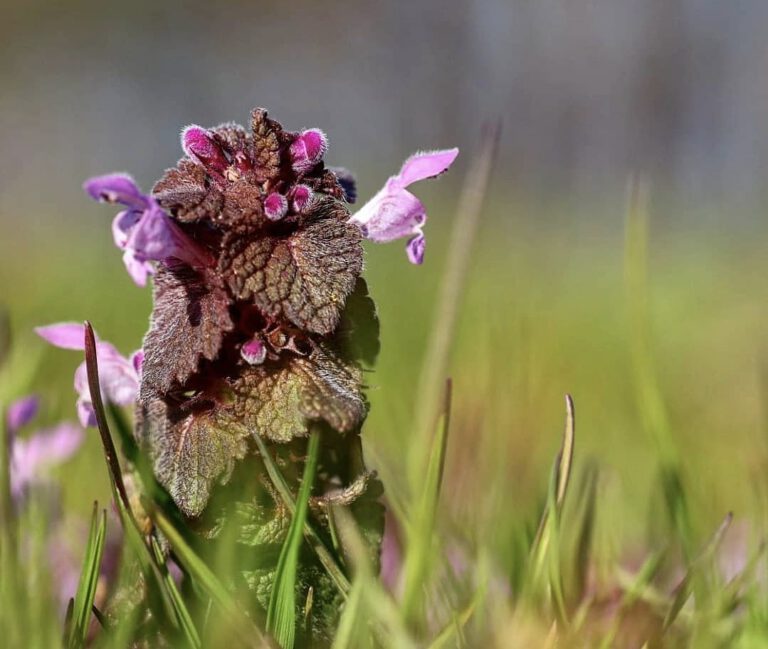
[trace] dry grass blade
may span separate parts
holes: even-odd
[[[450,346],[454,331],[460,302],[489,182],[496,157],[501,128],[500,121],[485,126],[482,133],[480,149],[472,160],[459,202],[447,257],[448,263],[443,273],[439,297],[436,306],[428,347],[423,363],[417,392],[419,396],[417,410],[414,417],[415,432],[422,439],[430,439],[438,415],[441,387],[446,377]],[[421,470],[421,465],[412,468],[417,473]]]
[[[100,389],[98,364],[95,337],[91,324],[87,320],[84,324],[85,348],[85,356],[89,389],[98,428],[101,438],[113,488],[121,500],[126,511],[131,512],[130,504],[123,481],[117,454],[109,429]]]

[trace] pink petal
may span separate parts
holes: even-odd
[[[263,343],[258,337],[254,337],[254,338],[243,344],[241,348],[241,355],[244,360],[251,365],[258,365],[264,362],[266,355],[266,349]]]
[[[119,203],[137,209],[143,209],[146,205],[146,198],[141,192],[131,176],[123,173],[113,173],[88,179],[83,185],[84,190],[94,199],[102,202]]]
[[[62,323],[34,328],[34,331],[42,338],[51,344],[62,349],[79,350],[81,351],[85,349],[84,338],[84,327],[82,323]]]
[[[292,160],[292,165],[294,170],[300,173],[308,171],[321,161],[327,151],[328,143],[327,136],[319,129],[314,128],[306,130],[299,134],[290,146],[290,153]]]
[[[417,181],[433,178],[445,172],[455,160],[459,152],[458,148],[428,152],[419,152],[409,157],[404,163],[398,175],[391,179],[397,186],[403,188]]]
[[[407,242],[406,249],[407,255],[411,264],[420,265],[424,262],[425,246],[426,244],[424,235],[420,233]]]
[[[220,146],[209,131],[197,125],[190,125],[182,131],[181,139],[182,147],[186,154],[194,161],[207,169],[222,174],[230,164]]]
[[[375,242],[384,243],[415,234],[420,227],[425,223],[426,218],[425,209],[421,201],[411,193],[404,189],[392,191],[385,187],[356,213],[351,220],[360,226],[365,237]]]
[[[20,493],[25,486],[42,478],[44,473],[51,467],[61,463],[73,455],[82,443],[84,436],[82,429],[72,423],[66,422],[49,429],[43,430],[26,439],[17,439],[12,447],[11,466],[11,480],[14,493]]]

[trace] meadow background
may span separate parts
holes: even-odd
[[[135,2],[122,4],[37,0],[5,3],[0,31],[0,302],[11,313],[15,367],[35,368],[6,380],[5,394],[32,390],[45,398],[44,422],[74,417],[73,353],[49,349],[30,332],[34,325],[86,318],[124,353],[139,347],[149,319],[150,293],[133,286],[112,243],[109,225],[112,211],[92,203],[79,188],[86,176],[127,169],[145,188],[181,155],[177,134],[186,123],[246,122],[251,106],[263,105],[289,128],[321,126],[330,138],[329,163],[354,169],[362,202],[415,150],[459,146],[464,154],[446,177],[417,189],[430,215],[426,265],[409,266],[400,245],[368,246],[366,275],[382,321],[382,354],[369,391],[372,409],[363,433],[368,459],[392,492],[402,489],[413,435],[415,392],[460,187],[484,119],[502,117],[504,130],[462,302],[449,371],[454,381],[454,406],[438,529],[488,549],[502,575],[514,570],[516,539],[538,521],[564,420],[563,394],[572,393],[577,409],[576,475],[594,462],[600,472],[595,544],[601,554],[627,564],[665,542],[658,448],[638,384],[632,312],[638,298],[626,284],[627,180],[640,173],[650,185],[647,320],[654,380],[679,458],[696,542],[704,542],[729,510],[736,518],[729,537],[737,563],[764,537],[768,491],[768,334],[765,179],[768,175],[768,5],[758,0],[730,4],[709,0],[467,0],[376,3]],[[107,502],[110,488],[95,431],[76,458],[60,469],[66,510],[86,520],[93,501]],[[72,523],[72,546],[83,543],[85,531]]]

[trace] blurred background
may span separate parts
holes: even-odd
[[[80,358],[74,353],[48,349],[30,333],[33,325],[90,318],[100,335],[128,352],[140,346],[150,310],[150,292],[133,286],[110,239],[111,209],[90,202],[80,188],[85,177],[115,170],[130,171],[146,190],[180,156],[179,131],[188,123],[246,122],[252,106],[264,106],[289,129],[321,126],[331,139],[327,162],[355,170],[364,202],[413,150],[459,146],[464,153],[442,180],[415,188],[429,211],[427,262],[422,268],[410,267],[400,244],[369,248],[367,276],[381,312],[383,348],[379,370],[370,377],[372,409],[365,433],[370,461],[395,490],[408,452],[417,379],[461,183],[484,119],[502,116],[505,129],[476,248],[451,366],[455,384],[454,424],[449,445],[444,519],[465,530],[492,523],[500,546],[516,512],[532,516],[541,503],[563,425],[563,393],[572,391],[578,408],[578,466],[596,460],[606,485],[603,505],[621,519],[603,527],[617,546],[644,531],[658,501],[658,450],[643,420],[633,376],[624,269],[627,177],[638,172],[650,181],[649,321],[658,387],[701,530],[708,530],[731,508],[739,520],[751,521],[762,508],[766,462],[765,369],[767,333],[765,182],[768,170],[768,4],[760,0],[469,0],[402,2],[101,2],[5,1],[0,26],[0,226],[0,301],[10,309],[18,358],[37,361],[26,385],[46,398],[45,420],[75,416],[71,375]],[[108,499],[106,475],[95,433],[79,456],[62,469],[68,506],[86,513],[93,498]]]

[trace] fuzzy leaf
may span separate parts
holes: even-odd
[[[360,276],[354,290],[347,300],[339,326],[334,335],[334,347],[339,349],[343,357],[350,362],[359,362],[371,369],[375,364],[380,350],[380,324],[376,306],[369,294],[366,281]]]
[[[235,460],[244,458],[247,449],[246,440],[247,430],[235,420],[229,417],[226,409],[218,407],[206,410],[183,411],[179,408],[170,408],[163,400],[155,399],[142,409],[138,424],[140,437],[148,448],[158,482],[167,489],[177,506],[188,516],[197,517],[204,509],[215,481],[226,482],[234,467]]]
[[[205,219],[211,220],[221,210],[223,203],[223,196],[221,192],[216,186],[209,183],[205,170],[199,165],[187,158],[183,158],[178,162],[177,167],[167,169],[162,177],[154,186],[152,190],[153,195],[161,206],[182,222],[195,222]]]
[[[160,267],[156,276],[154,294],[155,305],[150,329],[144,341],[145,356],[142,368],[141,396],[142,402],[158,395],[165,395],[175,383],[181,385],[197,370],[201,357],[210,360],[216,359],[224,334],[234,327],[228,311],[228,297],[222,288],[208,286],[203,275],[184,265]]]
[[[230,289],[238,298],[252,301],[266,315],[272,318],[284,317],[300,328],[324,335],[332,332],[337,326],[347,297],[352,291],[362,268],[361,236],[357,227],[346,222],[347,212],[340,203],[328,199],[315,216],[316,220],[288,235],[271,234],[251,237],[231,236],[224,240],[224,252],[218,265]]]
[[[251,114],[251,125],[253,138],[251,154],[258,179],[263,182],[279,176],[281,159],[280,152],[281,144],[287,144],[287,138],[280,124],[274,120],[268,118],[266,109],[256,107]]]
[[[345,366],[318,348],[307,358],[301,357],[291,358],[280,367],[269,365],[250,368],[231,384],[234,395],[233,416],[250,429],[253,433],[274,441],[286,442],[295,437],[307,435],[309,421],[322,419],[339,432],[349,432],[359,425],[365,414],[367,408],[360,392],[360,375],[357,369]]]

